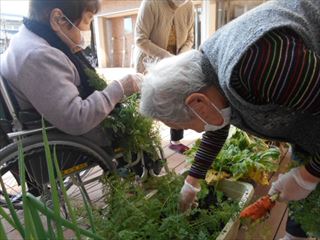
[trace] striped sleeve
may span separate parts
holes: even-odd
[[[213,161],[220,151],[226,140],[228,135],[230,125],[227,126],[219,130],[212,132],[206,132],[203,134],[199,149],[196,154],[194,163],[192,165],[190,170],[189,175],[199,179],[204,179],[208,170],[212,164]]]
[[[316,53],[306,47],[301,37],[292,30],[283,28],[271,31],[265,35],[249,48],[236,67],[232,77],[232,84],[239,95],[249,102],[259,105],[266,104],[276,104],[290,108],[296,111],[305,112],[314,115],[320,115],[320,59]],[[306,168],[312,175],[320,177],[320,160],[319,153],[311,158],[313,159],[306,165]]]
[[[314,155],[311,159],[305,166],[306,170],[311,174],[316,177],[320,178],[320,152],[318,152],[318,153]]]
[[[267,104],[269,103],[282,105],[297,111],[310,113],[316,115],[320,115],[320,59],[317,54],[305,46],[302,38],[290,29],[278,29],[268,33],[249,48],[240,61],[236,68],[237,76],[233,75],[232,84],[236,91],[246,100],[254,104]]]

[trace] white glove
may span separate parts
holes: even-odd
[[[279,192],[279,201],[295,201],[303,199],[307,197],[317,186],[318,182],[309,181],[302,176],[306,174],[306,170],[302,167],[297,167],[299,168],[294,168],[285,174],[280,174],[277,181],[273,182],[268,194],[273,195]],[[303,175],[301,174],[303,170],[304,171]]]
[[[201,190],[201,187],[197,188],[193,186],[185,180],[184,183],[184,184],[180,192],[179,208],[181,212],[184,212],[191,208],[191,207],[195,202],[196,197],[197,193]]]
[[[125,96],[129,96],[132,95],[132,94],[140,91],[141,85],[143,81],[143,75],[139,73],[135,73],[137,74],[129,74],[124,77],[118,81],[120,84],[123,90]]]

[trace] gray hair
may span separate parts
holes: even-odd
[[[147,74],[142,85],[141,94],[140,111],[143,115],[160,120],[181,123],[185,122],[191,119],[193,115],[185,103],[186,98],[192,93],[197,92],[207,86],[209,82],[205,82],[205,76],[202,70],[201,64],[203,55],[199,50],[191,50],[176,56],[164,59],[153,66],[150,66]]]

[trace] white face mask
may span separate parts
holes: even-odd
[[[223,128],[224,127],[229,124],[230,124],[231,114],[231,108],[229,107],[222,109],[221,110],[216,107],[211,101],[210,103],[214,109],[219,112],[223,119],[223,123],[221,125],[217,125],[209,124],[195,111],[190,107],[189,107],[192,112],[205,124],[204,129],[206,131],[216,131]]]
[[[187,2],[187,0],[172,0],[172,1],[176,7],[180,7],[181,6]]]
[[[84,35],[88,35],[88,33],[86,32],[90,32],[90,39],[91,37],[91,31],[82,31],[76,26],[72,23],[70,19],[64,15],[63,17],[75,28],[80,32],[80,36],[81,38],[80,43],[76,43],[69,37],[64,33],[61,31],[59,32],[76,46],[74,47],[81,47],[79,48],[84,49],[88,46],[85,39]]]
[[[81,36],[82,36],[84,40],[83,49],[87,49],[86,48],[91,46],[91,30],[86,30],[88,31],[81,31]]]

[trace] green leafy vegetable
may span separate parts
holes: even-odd
[[[254,137],[250,137],[244,132],[238,129],[226,142],[218,155],[214,161],[211,167],[215,173],[223,171],[227,173],[225,176],[231,175],[233,179],[237,180],[241,178],[250,178],[262,184],[268,184],[268,174],[277,170],[280,151],[275,147],[270,147],[261,139]],[[187,152],[188,159],[192,161],[200,145],[201,140],[197,140],[192,149]]]
[[[216,207],[212,204],[209,209],[194,209],[188,214],[179,213],[177,204],[180,190],[184,180],[184,176],[178,176],[172,173],[162,177],[149,179],[150,180],[142,185],[138,182],[131,179],[105,178],[105,185],[107,194],[106,201],[107,208],[102,211],[96,211],[96,221],[95,225],[98,233],[106,239],[121,239],[125,240],[132,239],[215,239],[220,233],[225,224],[238,209],[238,204],[220,196]],[[157,189],[155,193],[146,198],[146,194],[154,189]],[[208,192],[205,186],[204,191]]]
[[[112,130],[113,136],[113,145],[124,153],[127,161],[131,160],[132,153],[145,152],[149,153],[152,156],[156,156],[155,148],[156,149],[161,146],[160,136],[158,127],[154,121],[139,114],[138,110],[139,100],[139,94],[133,94],[133,95],[125,99],[120,104],[119,103],[107,118],[103,121],[102,126],[108,131]],[[106,81],[94,71],[90,69],[85,69],[86,74],[89,78],[89,82],[90,86],[98,90],[103,90],[107,85]]]

